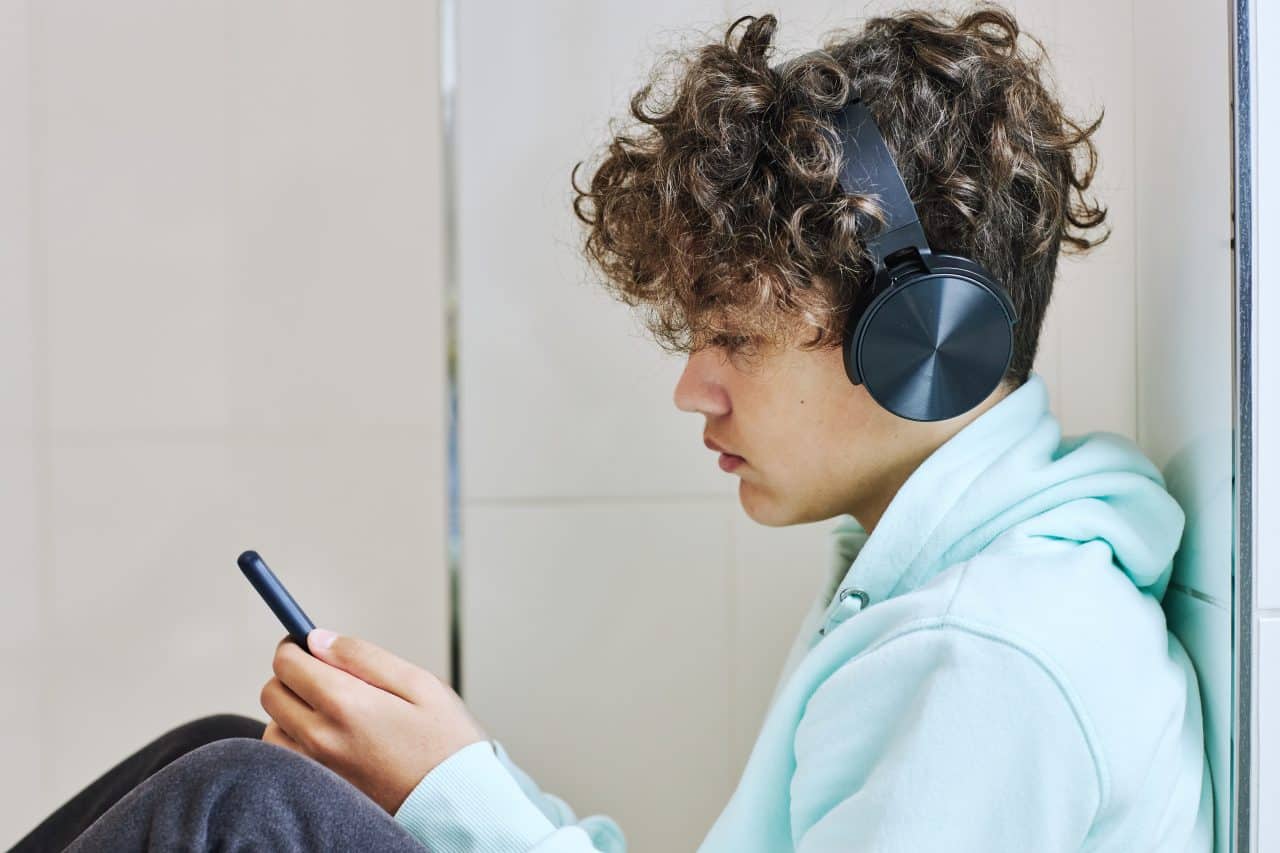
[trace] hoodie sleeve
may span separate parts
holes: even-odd
[[[562,800],[539,790],[533,780],[515,765],[497,741],[480,741],[462,748],[428,772],[395,812],[394,819],[429,849],[443,853],[626,853],[625,839],[616,823],[604,815],[595,815],[577,820],[571,808]]]
[[[952,853],[1007,853],[1079,851],[1105,795],[1099,764],[1073,704],[1054,675],[1029,653],[997,637],[949,624],[911,630],[847,662],[830,675],[810,697],[795,734],[796,766],[791,786],[792,833],[797,853],[948,850]]]

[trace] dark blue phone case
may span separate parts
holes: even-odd
[[[306,651],[310,653],[307,643],[307,634],[316,627],[256,551],[246,550],[238,557],[237,562],[242,572],[286,628],[292,639]]]

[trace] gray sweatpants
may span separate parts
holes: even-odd
[[[368,851],[419,853],[427,849],[359,789],[316,761],[254,737],[232,736],[207,742],[174,759],[138,783],[106,809],[65,847],[66,853],[98,851]],[[33,832],[30,849],[53,849],[38,842]],[[64,816],[71,818],[70,803]]]

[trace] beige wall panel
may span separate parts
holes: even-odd
[[[7,368],[0,389],[0,500],[7,553],[5,679],[23,687],[4,703],[0,751],[17,769],[0,818],[0,843],[14,840],[45,813],[141,744],[190,717],[227,710],[264,716],[256,700],[282,629],[233,566],[240,549],[260,548],[318,623],[377,641],[448,677],[443,282],[444,254],[438,22],[434,3],[122,3],[64,2],[1,5],[0,170],[7,191],[0,200],[0,269],[9,285],[0,296],[0,353]]]

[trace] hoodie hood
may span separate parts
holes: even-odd
[[[1100,540],[1110,545],[1114,563],[1136,587],[1160,601],[1165,594],[1185,520],[1182,509],[1166,490],[1161,473],[1131,440],[1115,433],[1099,432],[1063,438],[1058,421],[1049,410],[1048,390],[1040,374],[1032,372],[1027,381],[940,446],[906,479],[870,535],[850,515],[833,529],[836,578],[840,587],[852,586],[867,593],[868,605],[918,588],[948,566],[968,560],[1000,536],[1016,529],[1021,534],[1082,542]]]

